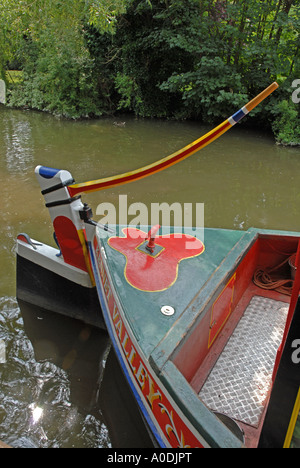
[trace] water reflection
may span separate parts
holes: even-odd
[[[2,130],[1,130],[3,142],[1,146],[1,154],[2,152],[6,162],[6,167],[9,173],[23,172],[32,166],[34,158],[34,143],[32,137],[32,130],[30,121],[25,113],[16,113],[12,112],[10,113],[6,113],[6,118],[2,120]]]
[[[93,331],[72,322],[57,322],[32,311],[22,316],[15,298],[15,240],[19,232],[28,232],[33,238],[52,245],[52,226],[34,174],[35,165],[42,164],[70,170],[77,183],[136,169],[174,152],[198,138],[211,129],[196,123],[125,118],[125,127],[114,126],[114,119],[74,122],[57,119],[44,113],[11,110],[0,105],[0,181],[2,200],[0,231],[0,262],[1,266],[0,297],[0,339],[6,343],[5,359],[0,357],[0,438],[16,446],[50,447],[83,446],[145,447],[151,442],[142,430],[137,411],[132,411],[133,403],[113,353],[106,356],[106,340]],[[299,231],[300,193],[298,183],[300,168],[300,148],[284,148],[276,146],[271,136],[239,126],[199,153],[164,172],[131,184],[84,197],[96,213],[97,205],[105,201],[118,205],[119,195],[127,194],[128,204],[139,202],[150,208],[150,203],[205,203],[205,226],[247,230],[250,226]]]
[[[129,447],[150,447],[151,442],[142,421],[136,405],[117,362],[106,333],[75,320],[60,316],[20,303],[21,310],[15,298],[1,298],[0,311],[0,338],[5,343],[7,359],[5,363],[0,364],[0,438],[13,447],[32,448],[60,448],[77,447],[90,448]]]
[[[1,397],[0,410],[0,438],[13,447],[105,447],[110,445],[108,432],[96,403],[96,395],[99,376],[103,370],[101,364],[107,348],[107,337],[92,331],[89,337],[83,342],[80,337],[82,324],[64,321],[60,323],[52,317],[47,318],[41,311],[31,309],[23,304],[21,311],[13,298],[2,299],[0,335],[5,343],[7,358],[6,364],[0,366],[0,393]],[[64,369],[62,365],[66,356],[73,348],[81,356],[69,364],[69,369]]]

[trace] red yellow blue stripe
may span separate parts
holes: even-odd
[[[278,84],[274,82],[260,94],[234,114],[218,126],[206,134],[180,150],[151,164],[133,171],[110,177],[82,183],[70,185],[68,189],[71,197],[81,193],[87,193],[95,191],[102,190],[135,181],[156,173],[161,171],[185,159],[206,146],[218,138],[230,129],[234,125],[238,122],[276,89],[278,88]]]

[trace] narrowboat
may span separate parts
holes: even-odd
[[[81,199],[82,194],[130,182],[167,168],[196,152],[223,134],[278,87],[274,84],[212,131],[176,153],[151,165],[117,176],[76,184],[68,171],[39,166],[35,170],[53,225],[57,248],[50,247],[21,232],[17,240],[17,298],[55,312],[74,317],[107,330],[120,364],[133,393],[155,446],[163,448],[277,448],[293,446],[300,406],[300,303],[298,299],[300,286],[300,233],[252,228],[246,231],[206,228],[196,232],[191,226],[170,227],[166,230],[159,226],[102,225],[94,221],[91,209]]]

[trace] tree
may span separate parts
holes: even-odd
[[[21,63],[24,74],[24,83],[11,91],[10,104],[20,106],[25,105],[74,118],[124,110],[146,117],[192,118],[211,123],[227,116],[273,81],[280,81],[280,88],[261,109],[252,112],[248,119],[272,127],[278,141],[283,141],[282,133],[294,134],[293,142],[298,141],[299,107],[294,105],[291,113],[281,102],[291,103],[292,82],[299,77],[300,65],[299,60],[300,0],[53,0],[2,0],[3,7],[0,13],[0,71],[2,75],[8,62],[13,59]]]
[[[12,55],[20,61],[24,74],[24,80],[22,86],[13,91],[10,100],[11,105],[26,106],[37,109],[48,111],[69,117],[75,118],[90,114],[97,115],[101,114],[101,96],[98,95],[97,78],[94,72],[94,61],[85,42],[84,31],[90,25],[102,32],[113,32],[117,13],[124,11],[124,0],[57,0],[53,1],[47,0],[4,0],[7,6],[6,12],[1,14],[2,24],[6,24],[5,33],[1,39],[0,46],[10,53],[5,54],[1,65],[2,73],[8,61]]]

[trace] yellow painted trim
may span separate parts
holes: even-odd
[[[68,187],[70,195],[73,196],[80,193],[86,193],[105,189],[132,182],[154,174],[163,170],[185,159],[206,146],[221,136],[230,129],[233,125],[229,118],[203,136],[176,152],[151,164],[135,170],[107,178],[99,179],[82,183],[70,185]],[[244,106],[247,110],[249,112],[259,104],[275,90],[278,88],[278,84],[274,82],[262,92]]]
[[[90,259],[88,249],[86,244],[86,240],[84,232],[84,230],[77,230],[78,236],[80,240],[82,247],[84,257],[86,266],[92,283],[92,287],[96,285],[90,262]]]
[[[173,166],[178,162],[182,161],[203,148],[221,136],[231,128],[231,123],[228,127],[229,120],[227,119],[208,133],[176,152],[153,163],[138,169],[114,176],[106,178],[70,185],[68,189],[76,190],[76,193],[88,193],[132,182],[156,173],[166,168]],[[225,127],[222,131],[212,138],[207,141],[204,141],[217,131]],[[178,160],[171,161],[181,154],[187,152],[187,153]],[[143,176],[143,172],[151,170],[151,173]],[[123,178],[129,178],[129,181],[122,181]],[[93,187],[100,185],[107,184],[103,187]],[[162,168],[157,167],[163,165]],[[202,140],[203,144],[201,145]]]
[[[257,96],[248,103],[245,106],[249,112],[255,108],[258,105],[267,97],[280,86],[275,82],[274,82]]]
[[[291,443],[291,442],[294,432],[296,424],[300,409],[300,386],[299,388],[295,403],[293,410],[288,428],[285,439],[284,443],[283,448],[289,448]]]

